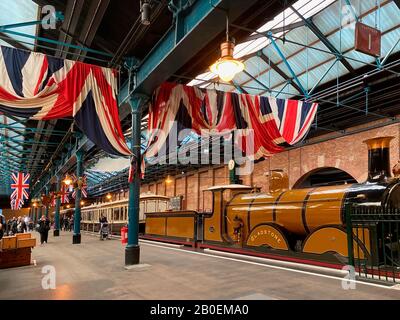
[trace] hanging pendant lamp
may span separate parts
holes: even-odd
[[[226,82],[230,82],[235,76],[235,75],[244,70],[244,65],[241,61],[234,58],[233,55],[234,51],[235,43],[229,39],[229,22],[228,15],[226,15],[226,41],[222,42],[220,47],[221,51],[221,57],[212,65],[210,67],[211,72],[219,76],[219,78]]]

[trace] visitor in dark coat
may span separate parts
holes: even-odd
[[[44,215],[43,215],[40,220],[39,223],[39,230],[41,240],[41,244],[45,243],[43,242],[47,243],[48,239],[48,235],[50,228],[50,220]]]
[[[11,229],[12,235],[14,235],[18,233],[18,221],[14,216],[11,223]]]

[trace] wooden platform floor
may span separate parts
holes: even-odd
[[[259,262],[239,261],[227,256],[216,256],[188,251],[182,251],[177,247],[164,247],[158,244],[146,242],[141,244],[142,263],[151,265],[129,270],[124,269],[124,248],[118,240],[101,241],[96,237],[83,234],[81,245],[72,245],[72,233],[62,232],[58,239],[49,234],[49,243],[35,248],[32,255],[37,264],[19,268],[0,270],[0,299],[210,299],[366,299],[400,299],[400,291],[392,288],[386,288],[357,283],[355,290],[343,290],[340,278],[323,276],[287,270],[278,266],[269,266]],[[42,268],[47,265],[54,266],[56,273],[56,289],[42,289],[43,276]]]

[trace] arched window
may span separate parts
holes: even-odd
[[[340,169],[333,167],[321,167],[323,168],[318,168],[311,171],[305,174],[294,184],[293,189],[298,189],[302,188],[322,186],[333,185],[337,185],[349,183],[358,183],[351,175],[344,171]]]

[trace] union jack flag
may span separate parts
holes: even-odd
[[[56,206],[56,200],[57,198],[55,194],[52,194],[51,197],[51,206],[54,207]]]
[[[13,210],[17,210],[21,209],[24,203],[25,202],[21,199],[11,199],[10,205],[11,203],[11,209]]]
[[[286,147],[296,144],[304,138],[309,130],[317,112],[318,103],[271,97],[203,89],[174,83],[164,83],[155,91],[149,111],[148,125],[149,137],[145,155],[148,159],[157,155],[164,146],[168,147],[168,142],[172,138],[169,134],[175,122],[180,129],[189,128],[199,135],[205,132],[221,134],[237,130],[241,137],[239,141],[242,151],[246,151],[246,155],[256,160],[263,157],[267,157],[282,151]],[[162,131],[164,135],[157,135]]]
[[[87,198],[87,187],[86,176],[82,176],[82,180],[81,193],[81,197],[83,198]],[[72,198],[76,199],[76,190],[78,189],[74,189],[72,194]],[[77,179],[75,175],[73,175],[73,179],[77,180]]]
[[[111,69],[77,61],[60,59],[39,53],[0,46],[0,111],[6,115],[10,115],[37,120],[47,120],[68,117],[73,117],[76,124],[92,142],[110,154],[121,155],[130,155],[131,153],[125,141],[119,118],[117,100],[117,72]]]
[[[68,190],[67,186],[63,186],[65,185],[61,186],[61,202],[62,204],[67,203],[69,203]]]
[[[29,192],[28,194],[29,187],[29,183],[30,173],[27,174],[19,172],[17,174],[13,173],[12,172],[11,178],[15,182],[11,184],[11,189],[15,190],[11,193],[11,199],[21,200],[28,199],[29,197]]]
[[[131,162],[129,167],[128,178],[128,183],[132,183],[133,182],[136,169],[137,164],[136,163],[136,158],[132,156]]]

